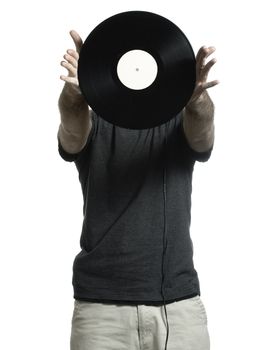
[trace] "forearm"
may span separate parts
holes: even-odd
[[[69,134],[79,138],[84,136],[87,132],[90,123],[89,112],[89,107],[83,95],[73,87],[69,86],[69,84],[65,84],[58,101],[58,105],[60,113],[61,122],[59,130],[60,128],[64,130],[66,134]]]
[[[198,152],[204,152],[210,149],[214,142],[214,105],[211,99],[205,90],[202,95],[202,98],[187,106],[183,111],[183,126],[186,138],[189,144],[192,148]]]

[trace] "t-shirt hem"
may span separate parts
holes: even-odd
[[[93,292],[83,293],[74,292],[74,299],[80,301],[94,302],[98,303],[119,304],[137,305],[141,304],[148,305],[160,305],[167,304],[178,301],[190,298],[199,295],[200,297],[200,289],[197,287],[193,288],[190,288],[183,291],[182,290],[178,291],[173,290],[173,291],[169,293],[169,288],[165,289],[168,291],[165,293],[164,302],[161,293],[160,296],[156,295],[151,295],[148,297],[140,296],[145,294],[143,293],[134,294],[132,293],[125,293],[121,294],[117,293],[113,293],[108,295],[108,293],[103,294],[99,294],[96,298],[96,293]]]

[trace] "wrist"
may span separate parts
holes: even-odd
[[[71,109],[78,108],[82,108],[83,106],[87,106],[87,103],[84,97],[81,92],[79,87],[73,85],[68,83],[65,83],[65,84],[59,98],[58,103],[60,108]]]
[[[187,109],[191,110],[195,110],[199,108],[208,103],[209,99],[209,96],[206,90],[202,92],[198,97],[194,97],[191,99],[190,100],[186,107]]]
[[[190,115],[198,119],[204,119],[202,118],[208,119],[212,119],[214,115],[214,105],[206,90],[200,95],[200,96],[192,101],[189,102],[185,108],[186,112]]]
[[[79,86],[80,85],[76,85],[71,83],[65,82],[62,93],[63,93],[68,96],[75,98],[79,97],[81,96],[82,98],[82,93]]]

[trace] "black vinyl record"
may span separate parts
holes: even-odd
[[[81,47],[78,64],[78,78],[80,88],[89,106],[101,117],[112,124],[129,129],[142,129],[151,128],[162,124],[174,117],[184,108],[191,97],[195,86],[196,74],[196,64],[194,52],[186,36],[176,25],[166,18],[151,12],[141,11],[129,11],[116,14],[101,22],[88,36]],[[132,50],[143,50],[153,57],[157,65],[157,72],[155,80],[146,88],[136,89],[129,88],[122,83],[117,72],[117,65],[122,56]]]

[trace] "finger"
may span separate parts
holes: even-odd
[[[77,68],[78,64],[78,62],[72,55],[66,54],[63,56],[70,64],[72,64],[74,68]]]
[[[219,80],[214,80],[214,81],[202,83],[200,81],[196,86],[194,92],[193,96],[194,95],[195,96],[199,95],[205,90],[219,84]]]
[[[206,52],[205,59],[209,58],[207,57],[209,56],[216,51],[216,48],[212,46],[210,47],[209,47],[204,51]]]
[[[202,69],[205,65],[205,62],[208,57],[213,53],[214,53],[216,49],[214,48],[216,47],[210,47],[206,49],[205,50],[205,54],[203,58],[202,57],[201,65]]]
[[[77,74],[77,69],[73,67],[70,63],[63,61],[62,60],[61,65],[67,69],[69,73],[73,75],[74,76],[78,75]]]
[[[79,57],[79,53],[76,51],[72,49],[68,49],[67,52],[68,54],[72,56],[78,61]]]
[[[200,75],[201,77],[201,72],[203,68],[203,60],[206,54],[206,50],[207,48],[206,46],[202,46],[199,50],[197,55],[196,58],[196,79],[197,81],[201,80]]]
[[[71,36],[75,44],[76,50],[79,53],[82,46],[83,42],[80,36],[75,30],[71,30],[70,33]]]
[[[219,84],[219,80],[215,80],[210,82],[204,83],[202,85],[202,89],[205,90]]]
[[[208,74],[211,68],[217,61],[217,59],[215,58],[213,59],[206,64],[202,70],[201,68],[200,80],[207,80]]]
[[[198,60],[196,60],[197,69],[203,69],[205,65],[205,61],[209,55],[210,56],[214,51],[215,53],[216,48],[212,46],[208,47],[203,46],[200,50],[199,57],[198,55]]]
[[[74,77],[72,77],[61,75],[60,78],[62,80],[69,83],[73,84],[77,86],[79,86],[78,81],[78,79]]]
[[[207,47],[206,46],[202,46],[199,50],[196,56],[196,62],[197,64],[200,60],[201,56],[203,56],[204,52]]]

